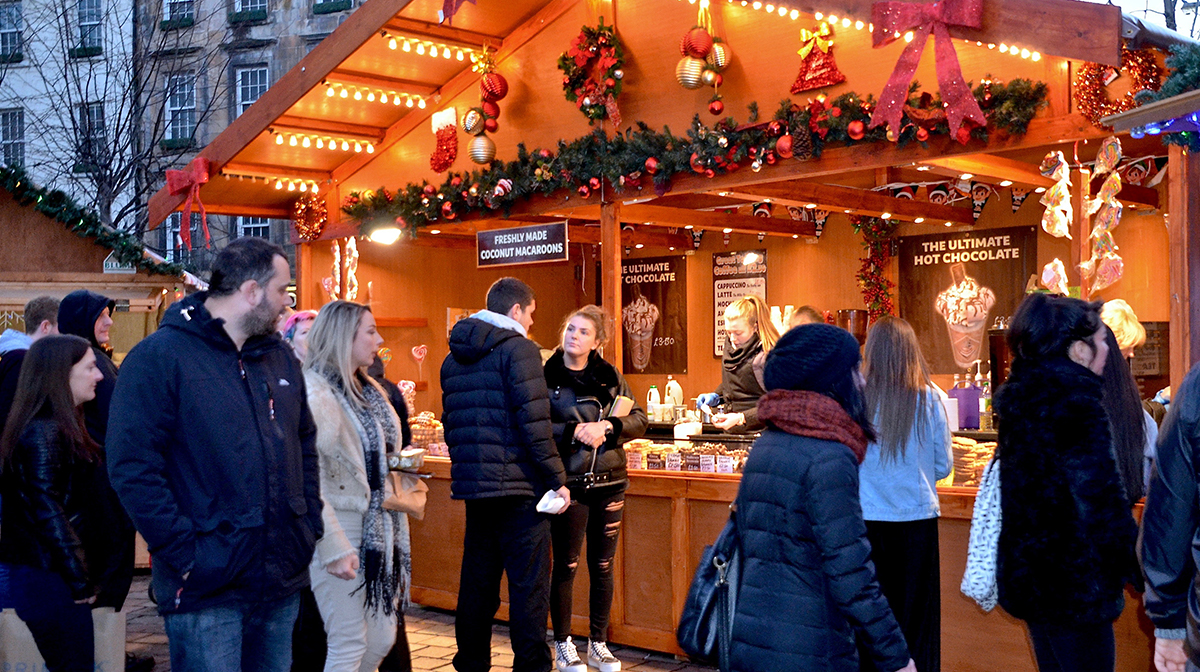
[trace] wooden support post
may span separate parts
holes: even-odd
[[[601,239],[600,253],[602,284],[602,307],[610,322],[611,336],[605,350],[606,359],[620,371],[623,360],[623,350],[621,322],[622,254],[620,212],[620,201],[602,204],[600,217]]]
[[[296,310],[308,310],[318,308],[312,266],[312,243],[301,243],[296,246],[296,266],[295,273],[297,300]]]
[[[1087,212],[1087,204],[1091,197],[1091,173],[1089,169],[1081,167],[1079,171],[1078,189],[1072,194],[1073,207],[1076,221],[1072,231],[1075,241],[1071,248],[1071,263],[1070,272],[1078,278],[1080,290],[1080,298],[1086,301],[1090,293],[1088,288],[1089,278],[1085,278],[1079,267],[1080,263],[1090,258],[1090,236],[1091,232],[1090,218]]]
[[[1189,152],[1179,145],[1170,145],[1169,149],[1168,226],[1170,255],[1169,259],[1170,287],[1170,323],[1169,330],[1170,382],[1173,389],[1177,390],[1193,363],[1200,360],[1200,330],[1194,326],[1200,324],[1200,308],[1191,299],[1191,289],[1200,284],[1200,239],[1192,235],[1189,224],[1200,219],[1200,190],[1195,187],[1200,178],[1200,154]]]

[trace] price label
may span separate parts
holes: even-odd
[[[700,458],[700,472],[705,473],[716,473],[716,458],[717,456],[709,454],[703,454],[699,456]]]
[[[668,452],[665,456],[665,469],[669,471],[682,471],[682,455],[677,452]]]
[[[736,460],[735,456],[725,455],[718,455],[716,458],[716,473],[725,473],[730,474],[735,472]]]

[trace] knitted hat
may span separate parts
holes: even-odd
[[[836,326],[825,324],[806,324],[791,329],[782,336],[767,356],[764,372],[765,389],[805,390],[821,393],[828,392],[837,383],[850,376],[861,358],[858,342],[849,332]]]

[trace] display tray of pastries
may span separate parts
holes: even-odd
[[[987,464],[995,452],[996,442],[990,441],[978,441],[965,437],[956,436],[952,438],[953,474],[953,484],[957,486],[977,487]]]
[[[728,446],[724,443],[707,441],[703,442],[679,441],[668,443],[659,443],[646,439],[637,439],[624,444],[627,457],[627,469],[639,469],[705,473],[740,473],[750,450],[745,446]]]

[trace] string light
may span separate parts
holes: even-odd
[[[332,151],[337,151],[340,146],[341,151],[350,151],[361,152],[365,150],[368,154],[374,153],[375,147],[372,140],[363,138],[339,138],[303,133],[283,133],[273,129],[268,130],[275,138],[275,144],[282,145],[284,136],[288,136],[288,145],[293,146],[299,146],[305,148],[323,149],[327,146]]]
[[[361,101],[365,98],[366,102],[375,102],[377,98],[381,104],[386,104],[390,101],[394,106],[399,106],[404,99],[411,108],[415,102],[424,110],[425,105],[424,95],[384,90],[378,90],[367,87],[361,87],[351,84],[347,84],[325,81],[327,97],[339,97],[345,99],[352,98],[356,101]]]

